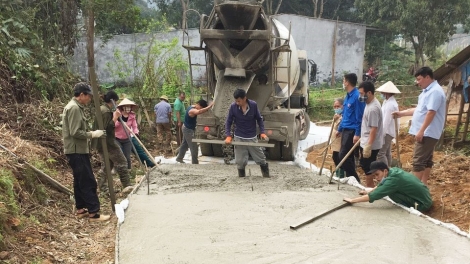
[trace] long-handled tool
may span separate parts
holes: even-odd
[[[290,229],[295,230],[312,222],[322,217],[340,209],[348,206],[352,204],[350,203],[344,203],[334,208],[324,212],[308,220],[296,225],[292,225],[291,224]]]
[[[23,162],[19,162],[25,164],[31,168],[33,170],[39,174],[41,179],[47,181],[53,187],[59,191],[60,191],[69,195],[73,195],[73,192],[61,184],[51,177],[40,170],[36,168],[36,167],[25,161]],[[0,143],[0,148],[4,149],[4,150],[17,159],[20,160],[20,158],[11,151],[2,145]]]
[[[398,162],[397,167],[401,168],[402,167],[401,163],[400,154],[399,140],[399,136],[398,131],[399,133],[398,117],[394,118],[395,124],[395,131],[396,135],[395,136],[397,152],[397,156]]]
[[[350,155],[354,152],[355,148],[359,146],[360,144],[360,140],[358,140],[353,146],[350,150],[341,161],[336,167],[337,168],[341,167]],[[331,183],[333,176],[333,172],[331,172],[330,179],[329,178],[329,183]],[[334,173],[336,174],[336,169]]]
[[[148,156],[149,158],[153,158],[152,154],[150,154],[150,153],[140,140],[132,131],[127,125],[127,124],[124,123],[124,126],[131,134],[137,141],[141,146]],[[157,164],[157,162],[154,163]]]
[[[336,124],[334,117],[333,119],[329,135],[327,142],[328,142],[328,146],[325,149],[323,154],[323,158],[321,166],[319,171],[319,175],[323,174],[322,173],[322,172],[326,158],[328,150],[327,152],[328,147],[334,142],[334,141],[330,143],[330,141],[334,128],[335,122]]]

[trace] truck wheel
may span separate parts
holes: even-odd
[[[200,147],[202,155],[205,156],[214,156],[214,154],[212,148],[212,144],[206,143],[200,143]]]
[[[299,138],[299,132],[297,128],[300,126],[300,120],[296,120],[296,125],[294,129],[294,133],[292,142],[289,143],[289,147],[284,147],[286,146],[282,145],[282,159],[285,161],[294,161],[296,156]]]
[[[224,153],[222,147],[224,145],[216,144],[211,144],[212,146],[213,155],[216,157],[224,157]]]
[[[305,113],[305,120],[306,126],[303,132],[300,136],[299,139],[302,140],[306,139],[309,133],[310,127],[310,119],[307,113]]]
[[[271,140],[269,142],[270,144],[274,144],[274,147],[270,148],[266,148],[267,152],[267,158],[271,160],[281,160],[281,146],[282,142]]]

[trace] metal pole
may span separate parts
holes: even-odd
[[[344,203],[334,208],[324,212],[308,220],[297,225],[292,225],[291,224],[290,229],[295,230],[316,220],[320,218],[333,212],[348,206],[352,204],[350,203]]]

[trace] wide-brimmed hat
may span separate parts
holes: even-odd
[[[118,107],[129,106],[130,106],[134,109],[137,109],[138,108],[138,104],[137,106],[136,103],[126,98],[125,98],[119,103]]]
[[[393,83],[394,82],[389,81],[387,82],[378,88],[377,87],[376,91],[386,93],[396,94],[400,94],[401,93],[398,89]]]
[[[162,95],[161,97],[160,95],[160,99],[162,99],[168,102],[169,100],[167,96],[166,95]]]

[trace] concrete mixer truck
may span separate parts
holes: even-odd
[[[199,139],[202,154],[208,156],[222,156],[227,164],[233,157],[233,146],[220,144],[225,137],[225,122],[229,107],[233,100],[233,92],[238,88],[244,89],[247,93],[247,98],[256,101],[263,117],[266,132],[269,138],[270,147],[266,149],[267,157],[272,160],[282,160],[293,161],[297,151],[298,141],[307,138],[310,122],[306,109],[308,105],[308,63],[306,51],[298,50],[288,28],[272,17],[267,16],[263,10],[262,1],[250,0],[230,1],[216,0],[210,16],[202,15],[200,23],[200,47],[182,45],[190,52],[198,49],[205,52],[207,83],[207,90],[215,103],[212,110],[198,117],[195,138]]]

